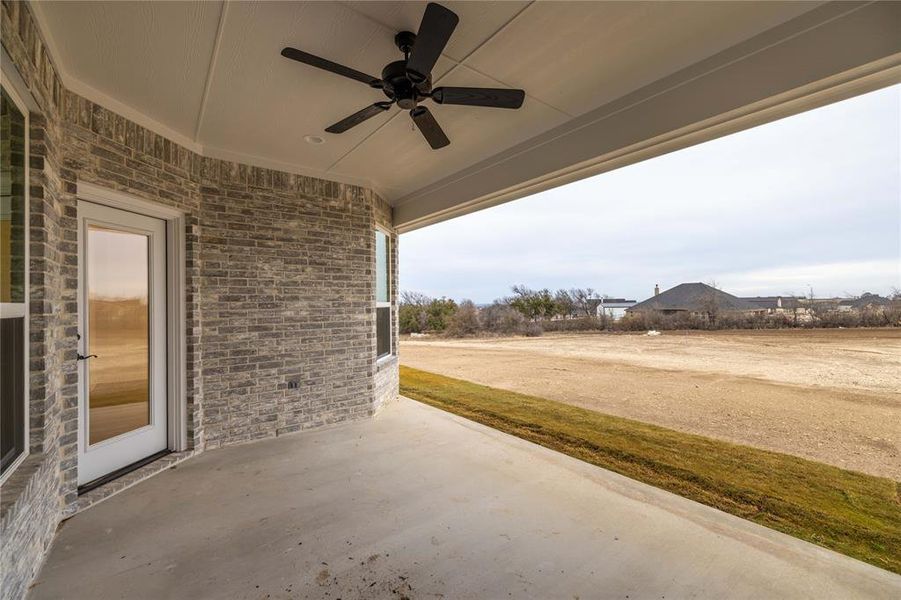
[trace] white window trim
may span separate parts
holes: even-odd
[[[160,219],[166,221],[167,245],[167,323],[168,423],[169,449],[176,452],[188,450],[187,433],[187,375],[186,308],[186,265],[185,214],[180,210],[86,182],[78,182],[76,196],[80,199]]]
[[[0,313],[4,318],[24,317],[23,324],[24,358],[23,363],[24,375],[23,396],[24,408],[23,412],[24,428],[22,452],[9,466],[0,478],[0,486],[14,473],[30,454],[30,358],[30,213],[30,109],[35,103],[30,96],[22,96],[28,92],[17,72],[13,69],[4,49],[2,59],[3,88],[18,109],[24,116],[25,142],[24,231],[24,303],[0,303]],[[22,98],[28,98],[31,102],[27,102]]]
[[[386,255],[387,285],[388,301],[380,301],[376,300],[376,310],[379,308],[389,308],[389,353],[376,357],[376,365],[396,357],[396,350],[393,343],[394,339],[393,331],[394,325],[394,318],[391,299],[392,297],[393,275],[392,264],[392,236],[390,232],[383,227],[376,225],[375,229],[386,236]],[[378,277],[378,272],[375,276]]]

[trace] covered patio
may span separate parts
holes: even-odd
[[[896,83],[901,79],[901,2],[447,2],[445,7],[419,2],[4,2],[0,6],[3,117],[2,456],[0,467],[0,597],[192,597],[457,597],[884,596],[897,591],[898,577],[398,398],[398,237],[405,232]]]
[[[684,598],[887,598],[901,595],[901,577],[402,397],[371,420],[204,454],[166,471],[66,521],[30,593],[31,600],[77,598]]]

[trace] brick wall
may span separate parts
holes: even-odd
[[[74,458],[64,447],[70,433],[61,422],[64,407],[75,400],[74,369],[65,363],[64,352],[73,325],[66,311],[68,267],[65,262],[67,219],[60,197],[62,185],[58,175],[61,161],[62,133],[58,116],[63,90],[24,3],[3,2],[0,12],[0,39],[38,106],[38,112],[30,114],[29,232],[30,272],[29,299],[30,305],[29,456],[7,479],[0,490],[0,597],[22,598],[51,541],[60,517],[63,495],[59,468]]]
[[[75,366],[77,322],[77,191],[79,182],[89,182],[183,210],[186,216],[188,445],[198,451],[367,416],[397,394],[397,361],[375,363],[374,231],[377,224],[391,231],[391,208],[369,189],[203,157],[63,88],[25,2],[2,2],[2,43],[40,108],[31,118],[30,230],[31,270],[31,455],[0,489],[2,550],[0,596],[17,599],[32,578],[60,520],[74,511],[77,495],[77,372]],[[397,269],[397,236],[392,233],[392,273]],[[396,324],[396,277],[391,292]]]
[[[372,414],[372,389],[374,276],[370,257],[374,257],[374,219],[371,194],[357,187],[331,184],[304,189],[315,181],[242,166],[217,181],[201,179],[201,309],[203,324],[200,346],[204,395],[204,423],[207,447],[267,437]],[[289,382],[295,382],[298,387],[289,389]]]

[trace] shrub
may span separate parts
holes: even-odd
[[[525,323],[525,319],[521,313],[508,305],[496,302],[481,310],[481,321],[483,329],[490,333],[500,335],[513,335],[521,333],[524,329]]]
[[[578,317],[578,318],[543,321],[542,324],[544,331],[597,331],[605,329],[605,320],[597,317]]]
[[[537,291],[532,290],[522,285],[516,285],[512,287],[513,296],[505,302],[521,313],[526,319],[535,320],[551,317],[558,313],[558,307],[551,293],[548,289],[544,289]]]
[[[480,332],[481,328],[478,309],[472,301],[465,300],[456,306],[455,310],[448,320],[446,334],[453,337],[464,337],[476,335]]]
[[[445,298],[432,299],[422,294],[411,292],[406,292],[402,294],[398,314],[398,326],[401,334],[432,332],[443,332],[447,327],[449,318],[456,309],[456,303],[452,300]]]
[[[428,331],[442,332],[446,330],[449,324],[449,320],[457,309],[457,305],[453,300],[445,298],[433,299],[427,306],[427,312],[426,327]]]
[[[543,329],[541,324],[537,322],[530,322],[526,324],[522,333],[527,337],[538,337],[543,335]]]
[[[425,330],[425,312],[422,307],[410,304],[401,304],[398,308],[398,325],[400,334],[421,333]]]

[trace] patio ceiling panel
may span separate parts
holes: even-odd
[[[108,106],[110,98],[170,129],[159,134],[181,136],[180,142],[191,137],[202,102],[206,77],[213,51],[220,14],[220,3],[166,2],[157,4],[118,2],[32,2],[32,6],[48,39],[54,60],[69,76],[63,81],[70,89],[114,110],[120,110],[119,106]]]
[[[432,76],[443,85],[521,87],[528,93],[522,109],[515,111],[428,104],[452,140],[448,147],[431,151],[401,110],[378,116],[338,136],[323,132],[327,126],[382,98],[380,91],[281,57],[281,47],[293,46],[379,77],[383,65],[401,57],[392,40],[397,30],[417,30],[426,2],[34,2],[34,11],[65,84],[78,93],[207,156],[369,186],[395,206],[395,224],[404,231],[675,149],[677,144],[638,154],[633,151],[685,129],[709,127],[705,134],[681,138],[684,146],[848,96],[848,89],[767,113],[756,108],[787,106],[817,86],[817,93],[860,77],[871,77],[852,91],[856,94],[890,84],[900,77],[883,75],[901,64],[901,2],[444,2],[461,20]],[[755,110],[754,120],[731,119],[729,127],[712,130],[713,121]],[[322,145],[307,144],[304,136],[323,137]],[[873,80],[872,64],[884,72]]]
[[[444,55],[455,62],[460,62],[492,36],[532,2],[514,0],[499,2],[445,1],[441,0],[441,4],[461,16],[461,21],[444,51]],[[364,0],[358,1],[346,2],[347,5],[379,22],[392,32],[404,30],[417,32],[423,12],[428,2],[424,0],[401,2],[392,2]]]
[[[227,152],[236,159],[251,163],[260,156],[282,163],[285,170],[301,169],[322,173],[388,120],[389,115],[379,115],[340,135],[326,134],[324,128],[375,102],[386,100],[383,93],[364,84],[323,71],[280,56],[281,49],[289,45],[379,77],[384,64],[400,56],[389,31],[374,21],[345,6],[322,2],[305,3],[285,2],[256,4],[240,2],[228,5],[217,56],[211,74],[211,83],[198,137],[208,153],[222,155]],[[327,142],[314,146],[303,141],[306,135],[322,137]],[[453,66],[449,61],[438,66],[443,72]]]
[[[466,62],[468,66],[488,74],[574,116],[579,115],[816,7],[819,2],[661,2],[539,2],[534,4],[473,54]]]

